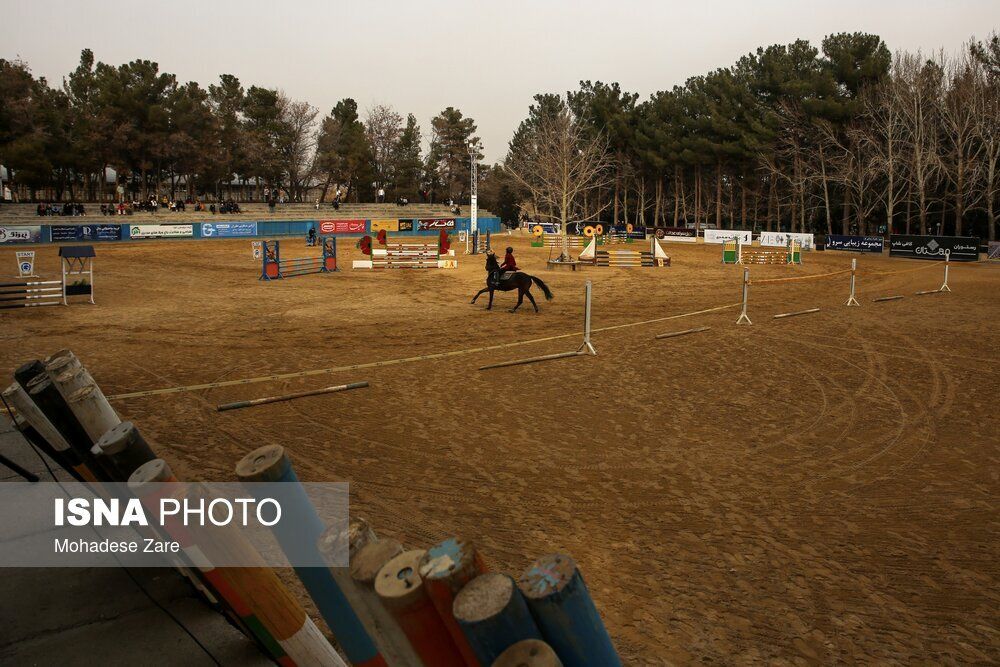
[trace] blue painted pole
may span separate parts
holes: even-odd
[[[621,661],[602,622],[584,581],[572,558],[563,554],[553,554],[538,559],[527,569],[518,581],[518,586],[523,594],[546,642],[553,648],[565,667],[621,667]]]
[[[273,526],[272,530],[284,553],[291,559],[294,553],[317,563],[324,562],[316,542],[326,529],[301,485],[282,446],[268,445],[257,449],[244,457],[235,467],[238,480],[245,483],[264,482],[283,482],[286,492],[281,494],[282,520]],[[296,573],[351,663],[358,667],[383,667],[387,664],[327,567],[293,567]],[[253,493],[255,487],[251,484],[246,488]]]
[[[520,591],[509,576],[501,573],[486,573],[477,577],[464,587],[455,599],[453,610],[454,616],[475,654],[481,666],[489,666],[509,647],[524,639],[541,639],[541,634]]]

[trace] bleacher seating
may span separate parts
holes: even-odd
[[[461,205],[459,216],[452,214],[446,204],[433,204],[413,203],[400,207],[393,203],[342,203],[337,211],[329,204],[321,204],[318,210],[311,203],[289,203],[277,205],[272,215],[264,202],[240,203],[241,214],[213,214],[207,211],[196,213],[190,205],[185,212],[172,212],[162,208],[156,214],[138,211],[126,216],[101,216],[99,203],[85,203],[86,217],[60,216],[40,216],[36,214],[37,204],[21,203],[0,203],[0,224],[13,225],[108,223],[178,223],[208,221],[271,220],[334,219],[373,219],[455,217],[469,217],[469,205]],[[492,213],[480,207],[478,217],[493,217]]]

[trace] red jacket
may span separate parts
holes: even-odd
[[[510,271],[517,271],[516,261],[512,253],[506,253],[504,260],[500,267],[501,270]]]

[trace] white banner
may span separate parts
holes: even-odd
[[[761,231],[759,240],[760,246],[779,247],[786,247],[790,239],[801,244],[803,250],[814,250],[814,237],[812,234],[783,232],[773,232]]]
[[[251,243],[253,259],[257,260],[261,260],[262,256],[262,241],[252,241]]]
[[[748,230],[727,230],[703,229],[705,243],[720,244],[726,241],[739,240],[742,245],[750,245],[752,242],[752,231]]]
[[[130,225],[130,238],[162,238],[193,237],[193,224],[177,225],[144,224],[142,225]]]
[[[37,277],[34,272],[35,251],[16,251],[16,259],[20,278]]]

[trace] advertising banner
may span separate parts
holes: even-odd
[[[786,247],[791,240],[800,243],[803,250],[814,250],[814,237],[812,234],[783,232],[775,232],[761,231],[759,239],[759,245],[767,247]]]
[[[383,220],[372,220],[370,233],[376,234],[380,231],[384,230],[387,232],[395,232],[399,231],[399,219],[387,219]]]
[[[950,251],[950,261],[978,261],[979,238],[973,237],[928,236],[905,235],[891,235],[890,240],[890,256],[932,260],[945,260],[945,250]]]
[[[407,231],[414,231],[414,221],[411,219],[399,219],[398,222],[398,231],[402,232]]]
[[[41,241],[41,226],[4,226],[0,225],[0,243],[37,243]]]
[[[174,238],[193,237],[193,225],[189,224],[177,225],[144,224],[130,226],[130,237],[136,239],[163,238]]]
[[[252,254],[254,260],[262,260],[262,241],[251,241]]]
[[[691,227],[691,229],[679,227],[655,227],[653,233],[656,238],[668,242],[672,242],[697,243],[697,231]]]
[[[884,246],[884,238],[880,236],[856,236],[834,235],[827,235],[826,250],[837,250],[876,253],[882,253]]]
[[[319,233],[324,235],[333,234],[363,234],[366,230],[366,220],[363,219],[359,220],[319,220]]]
[[[52,242],[97,241],[112,241],[121,240],[122,236],[121,224],[96,224],[94,225],[54,225],[50,226]]]
[[[418,230],[422,231],[446,229],[450,230],[456,227],[455,219],[451,218],[445,219],[438,218],[436,219],[420,219],[418,222]]]
[[[752,231],[748,230],[726,230],[704,229],[704,243],[721,244],[726,241],[739,240],[742,245],[750,245],[752,242]]]
[[[225,223],[202,223],[202,238],[215,238],[252,237],[257,235],[257,222],[227,222]]]

